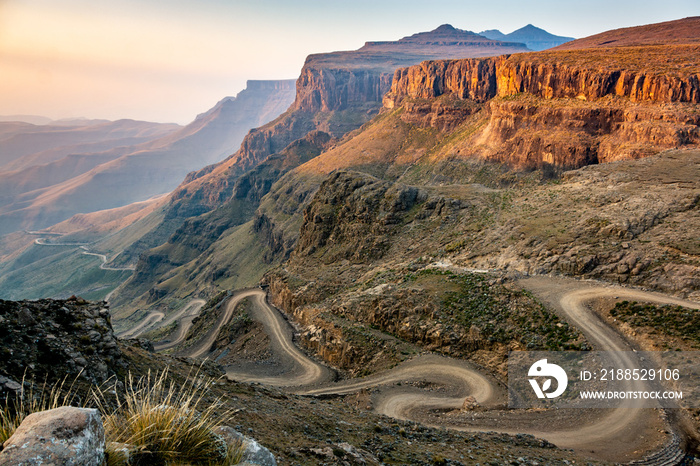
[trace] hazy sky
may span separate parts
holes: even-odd
[[[602,0],[569,2],[549,0],[492,1],[422,0],[249,0],[0,0],[0,114],[34,114],[54,118],[81,117],[114,119],[129,118],[168,122],[187,123],[225,96],[238,94],[247,79],[277,79],[296,78],[308,53],[356,49],[369,40],[393,40],[448,23],[456,27],[477,32],[486,29],[499,29],[507,34],[529,22],[558,35],[581,37],[612,29],[700,15],[700,4],[697,0],[629,1]]]

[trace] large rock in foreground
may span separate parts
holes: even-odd
[[[98,466],[103,463],[105,448],[104,428],[98,410],[72,407],[61,407],[55,409],[32,414],[25,418],[14,434],[4,444],[4,448],[0,453],[0,466],[33,465]]]

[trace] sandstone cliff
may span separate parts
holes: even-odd
[[[391,73],[379,73],[364,69],[330,69],[311,66],[305,65],[297,82],[297,95],[293,108],[298,110],[311,111],[322,111],[343,110],[353,103],[362,102],[380,102],[384,94],[388,91],[391,84]]]
[[[614,50],[601,51],[549,52],[533,54],[506,55],[493,58],[426,62],[407,68],[399,69],[395,72],[390,93],[385,99],[385,106],[392,108],[405,98],[433,98],[445,94],[452,94],[464,99],[484,101],[497,96],[511,96],[523,92],[548,99],[559,98],[575,98],[585,100],[597,100],[610,95],[625,97],[632,101],[700,103],[700,69],[689,65],[697,63],[700,56],[700,46],[684,45],[671,47],[638,47],[626,49],[622,52]],[[606,62],[605,55],[619,55],[611,68],[605,67]]]
[[[446,57],[487,56],[528,50],[523,44],[490,40],[470,32],[443,25],[435,30],[406,37],[397,41],[367,43],[360,50],[309,55],[296,84],[296,98],[287,111],[273,121],[252,130],[244,137],[239,150],[220,163],[208,166],[189,174],[181,185],[172,192],[163,223],[119,257],[135,259],[145,248],[161,245],[188,218],[210,212],[228,202],[235,190],[236,180],[274,154],[279,154],[297,141],[319,130],[337,139],[366,123],[381,110],[382,97],[389,89],[394,70],[402,66],[408,66],[424,60]],[[258,233],[267,236],[265,215],[259,215],[254,223]],[[159,252],[150,257],[159,264],[181,265],[183,260],[167,261]],[[289,158],[301,164],[307,157]],[[273,243],[275,234],[270,233],[270,238]]]
[[[295,140],[316,129],[339,137],[369,121],[380,109],[383,95],[390,89],[394,70],[431,59],[444,58],[492,56],[504,53],[522,52],[528,50],[523,44],[490,40],[470,32],[457,29],[449,25],[443,25],[434,30],[388,42],[369,42],[358,50],[309,55],[296,83],[296,97],[294,103],[284,115],[271,123],[250,132],[244,139],[239,151],[221,164],[229,169],[244,170],[253,166],[270,154],[279,151]]]
[[[478,113],[484,122],[462,146],[453,148],[453,153],[463,156],[477,156],[519,168],[535,168],[547,164],[563,168],[575,168],[595,163],[642,157],[667,149],[700,143],[700,135],[697,105],[700,101],[700,47],[693,45],[630,47],[625,49],[593,50],[514,55],[483,59],[446,60],[426,62],[396,71],[390,92],[384,98],[385,109],[402,108],[401,119],[408,123],[450,131],[463,124],[470,115]]]

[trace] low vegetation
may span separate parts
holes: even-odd
[[[458,290],[445,293],[442,302],[443,308],[465,328],[478,327],[490,343],[508,344],[515,340],[529,350],[548,350],[553,351],[586,349],[587,345],[583,343],[580,333],[547,309],[526,291],[511,291],[501,286],[491,284],[484,274],[455,274],[451,272],[428,269],[421,273],[442,275],[450,282],[457,284]]]
[[[219,399],[209,400],[208,388],[212,382],[196,374],[183,386],[176,385],[165,371],[135,380],[130,376],[127,381],[125,393],[116,399],[116,408],[111,408],[104,391],[96,391],[96,399],[103,414],[107,442],[114,442],[133,446],[134,453],[130,456],[137,458],[138,464],[183,464],[230,465],[239,462],[242,452],[242,443],[228,444],[222,437],[214,433],[214,429],[227,421],[229,414]]]
[[[673,337],[680,338],[695,348],[700,348],[700,314],[697,310],[671,305],[659,306],[652,304],[623,301],[617,303],[610,313],[614,317],[636,328],[648,328],[654,332]]]
[[[11,437],[24,419],[31,414],[42,411],[70,405],[76,401],[76,392],[73,388],[73,384],[66,386],[66,378],[50,386],[45,382],[39,386],[33,383],[27,384],[22,380],[21,388],[14,399],[10,397],[6,398],[3,406],[0,406],[0,446]],[[29,385],[29,389],[24,388]]]
[[[36,387],[34,383],[23,383],[22,388],[14,399],[8,398],[0,409],[0,445],[7,440],[26,417],[33,413],[65,406],[97,407],[100,411],[104,422],[108,466],[132,464],[147,465],[169,465],[182,464],[216,466],[227,466],[239,463],[245,448],[240,438],[227,438],[214,432],[218,427],[226,424],[231,416],[231,410],[217,397],[211,395],[212,380],[197,373],[188,378],[184,384],[178,384],[171,378],[168,369],[136,379],[130,374],[126,381],[89,387],[90,395],[85,394],[83,385],[74,383],[68,386],[65,379],[51,386],[44,383],[36,391],[32,388],[26,391],[25,386]],[[128,450],[129,463],[126,462],[122,449]]]

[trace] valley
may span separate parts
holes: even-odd
[[[219,377],[211,389],[226,398],[236,423],[290,464],[607,464],[688,465],[700,458],[700,412],[696,409],[639,409],[625,401],[610,409],[509,408],[509,360],[513,351],[614,352],[620,366],[633,365],[635,351],[696,352],[700,289],[700,16],[675,21],[614,30],[579,39],[554,35],[530,25],[506,35],[495,29],[478,34],[447,25],[392,41],[369,41],[356,50],[309,54],[296,81],[250,81],[237,98],[226,98],[186,127],[129,122],[100,122],[67,131],[65,146],[39,138],[31,150],[20,151],[18,140],[56,130],[26,123],[0,123],[0,155],[7,153],[0,207],[0,298],[15,301],[53,297],[66,303],[40,302],[38,310],[77,308],[98,301],[75,329],[92,360],[101,356],[87,329],[99,319],[100,331],[114,336],[124,357],[120,367],[143,373],[169,366],[179,378],[194,367]],[[11,312],[0,319],[20,329],[38,324],[17,304],[0,300]],[[626,390],[650,391],[653,383],[627,381]],[[120,129],[113,141],[98,131]],[[509,447],[527,458],[510,457]]]
[[[425,353],[406,361],[391,369],[366,377],[329,383],[329,368],[311,359],[294,346],[292,339],[292,330],[278,311],[267,304],[265,292],[260,289],[238,292],[227,302],[225,315],[210,332],[191,349],[180,353],[189,357],[206,357],[220,330],[230,319],[232,311],[244,297],[254,297],[253,319],[260,321],[271,339],[271,347],[280,359],[289,361],[282,373],[265,374],[265,364],[248,373],[232,367],[226,370],[227,377],[238,382],[253,382],[282,387],[286,390],[306,396],[350,395],[368,389],[373,393],[370,403],[374,411],[395,419],[417,421],[424,424],[468,431],[487,430],[513,434],[523,432],[545,439],[559,446],[615,462],[630,460],[637,450],[671,441],[658,433],[658,427],[664,423],[655,411],[630,409],[623,406],[611,412],[584,412],[573,410],[566,413],[538,413],[536,424],[528,411],[503,411],[506,399],[504,382],[484,368],[455,359]],[[631,351],[634,347],[592,313],[586,304],[593,300],[608,297],[658,303],[671,303],[699,310],[700,304],[652,293],[591,282],[536,277],[519,281],[516,286],[523,286],[553,305],[569,323],[581,329],[597,350],[618,351]],[[476,412],[460,411],[466,397],[473,397]],[[427,390],[410,388],[427,384]],[[535,425],[551,427],[551,431],[542,430]],[[563,426],[579,425],[574,431]],[[672,426],[670,432],[677,432],[678,426]],[[434,394],[436,387],[441,387],[438,396]],[[627,445],[627,450],[620,449],[621,444]]]

